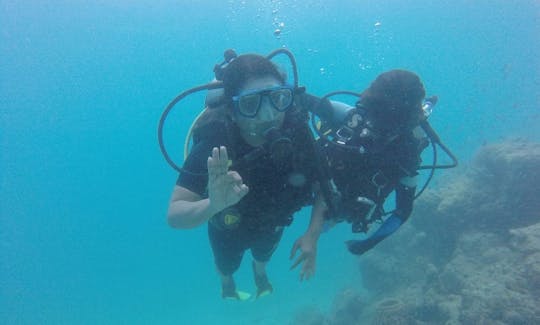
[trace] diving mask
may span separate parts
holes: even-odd
[[[243,117],[251,118],[255,118],[259,112],[263,101],[263,97],[267,98],[271,104],[272,107],[279,112],[285,112],[292,106],[294,95],[294,91],[292,86],[284,85],[283,86],[279,86],[262,89],[251,90],[232,97],[235,110]]]

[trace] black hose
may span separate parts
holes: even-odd
[[[458,163],[457,157],[442,143],[439,136],[426,120],[425,120],[420,123],[421,127],[431,141],[435,153],[435,145],[440,146],[447,155],[451,158],[452,162],[451,164],[443,165],[437,165],[435,160],[432,165],[424,165],[419,167],[418,170],[429,169],[447,169],[457,167]]]
[[[437,162],[437,151],[435,143],[432,141],[430,141],[432,147],[433,155],[433,165],[430,169],[430,173],[422,188],[415,194],[414,198],[415,200],[425,191],[433,177],[436,169],[433,166],[436,166]],[[420,168],[424,166],[420,166],[417,170],[425,169],[427,168]]]
[[[220,88],[222,88],[222,81],[216,81],[210,83],[198,86],[185,91],[180,94],[169,103],[164,111],[161,116],[158,126],[158,140],[161,151],[165,159],[170,166],[177,171],[180,172],[181,168],[176,165],[167,152],[163,140],[163,127],[168,115],[174,106],[180,101],[187,96],[196,92],[203,90],[210,90]]]
[[[298,73],[296,61],[293,54],[289,50],[282,48],[273,51],[269,54],[267,55],[267,59],[271,60],[273,57],[279,54],[283,54],[287,56],[289,59],[291,63],[293,72],[294,86],[296,89],[298,86]]]

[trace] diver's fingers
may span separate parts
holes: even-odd
[[[225,146],[220,146],[220,159],[226,162],[228,162],[228,155],[227,150]]]
[[[245,196],[248,192],[249,191],[249,187],[243,183],[242,178],[238,173],[234,172],[228,172],[224,178],[223,178],[226,183],[231,187],[234,192],[235,195],[238,195],[239,199],[240,199]]]
[[[295,261],[291,267],[290,270],[291,268],[291,270],[295,268],[305,260],[307,256],[305,255],[307,254],[302,253]]]
[[[227,180],[230,182],[234,183],[239,186],[243,183],[242,177],[235,171],[230,171],[228,172],[227,173]]]
[[[234,185],[233,188],[235,193],[239,198],[240,199],[244,197],[249,191],[249,187],[244,184],[240,184],[242,185]]]
[[[304,276],[306,280],[309,280],[313,275],[315,270],[313,269],[315,268],[309,265],[308,264],[310,263],[306,263],[304,267],[304,272],[303,272],[305,276]]]
[[[207,168],[209,177],[210,179],[212,175],[213,177],[213,166],[214,164],[213,159],[210,155],[207,160]]]
[[[218,163],[219,167],[221,173],[226,173],[228,169],[228,155],[227,150],[225,146],[220,146],[219,151],[219,159]]]
[[[207,165],[209,176],[214,176],[219,173],[218,172],[219,155],[219,151],[217,147],[213,147],[211,155],[209,158],[208,156]]]
[[[307,280],[305,281],[309,280],[310,276],[310,274],[309,270],[306,270],[304,266],[300,274],[300,281]]]
[[[293,259],[296,254],[296,253],[300,247],[300,241],[298,240],[296,240],[291,250],[289,258],[290,260]]]

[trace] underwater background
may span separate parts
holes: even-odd
[[[353,290],[369,302],[370,293],[362,283],[360,260],[346,251],[343,241],[354,237],[348,225],[340,225],[321,236],[315,278],[300,283],[298,270],[290,271],[289,252],[295,239],[307,228],[309,208],[298,213],[267,268],[275,292],[259,300],[240,303],[222,300],[205,227],[189,230],[173,230],[166,224],[165,212],[177,175],[162,158],[157,142],[157,124],[164,107],[181,91],[211,81],[213,65],[222,61],[224,49],[265,54],[284,46],[296,55],[300,82],[311,93],[320,95],[339,89],[362,91],[379,73],[398,67],[418,72],[428,93],[440,96],[430,121],[445,143],[458,156],[464,169],[479,148],[511,137],[537,143],[540,139],[540,2],[534,0],[380,1],[142,1],[0,1],[0,317],[2,324],[289,324],[307,306],[329,313],[335,297],[345,290]],[[179,104],[166,125],[165,143],[176,161],[181,164],[184,136],[203,104],[205,93],[196,94]],[[255,292],[248,253],[236,277],[238,288]],[[443,187],[459,171],[437,173],[431,187]]]

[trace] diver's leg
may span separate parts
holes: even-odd
[[[234,272],[239,268],[245,250],[242,246],[242,239],[235,231],[220,229],[209,223],[208,228],[208,233],[214,257],[216,267],[221,280],[222,288],[222,298],[233,298],[240,299],[239,293],[237,292],[233,276]]]
[[[255,258],[253,261],[253,270],[255,275],[259,275],[262,276],[266,275],[266,267],[267,261],[257,261]]]
[[[226,275],[222,274],[218,267],[218,272],[220,276],[221,280],[222,290],[222,297],[225,298],[234,298],[238,299],[240,298],[236,290],[236,286],[232,274],[230,275]]]
[[[259,234],[256,241],[253,244],[251,249],[253,257],[253,263],[252,263],[254,278],[257,288],[257,297],[263,296],[269,294],[274,290],[268,279],[266,272],[266,265],[277,247],[283,234],[283,227],[279,227],[271,231]]]

